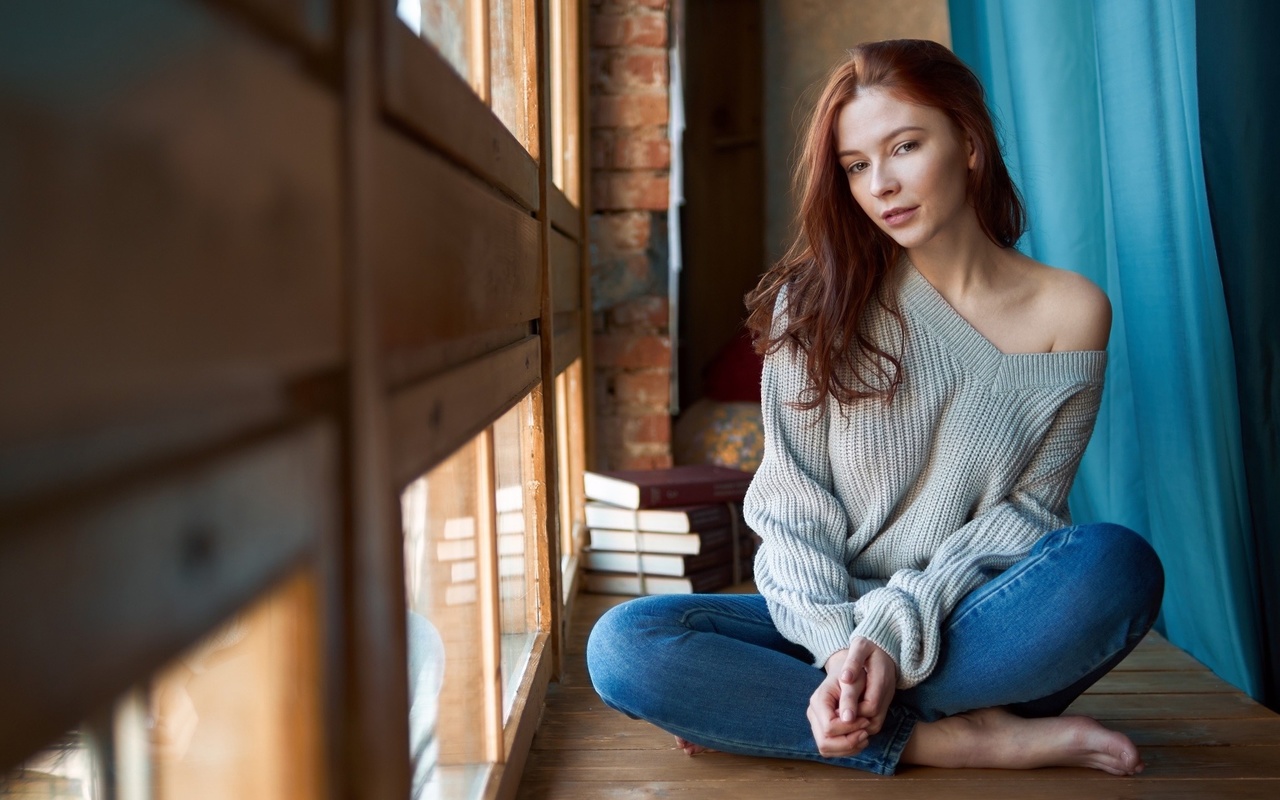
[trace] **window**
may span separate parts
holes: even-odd
[[[575,553],[583,449],[584,235],[578,4],[529,0],[138,0],[113,11],[110,38],[93,25],[67,26],[67,3],[0,4],[0,49],[23,57],[0,67],[0,93],[23,100],[6,108],[7,154],[18,169],[0,173],[0,262],[23,266],[0,274],[0,315],[12,335],[0,339],[0,484],[0,682],[9,694],[0,722],[0,770],[9,796],[233,797],[406,796],[413,786],[446,797],[513,792],[549,681],[564,617],[561,552]],[[108,82],[116,103],[82,90]],[[538,41],[555,46],[538,64]]]

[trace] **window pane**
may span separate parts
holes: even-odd
[[[524,146],[532,152],[536,134],[536,80],[535,57],[532,51],[533,5],[529,0],[485,0],[489,3],[490,23],[490,61],[492,104],[493,111]]]
[[[472,3],[483,0],[397,0],[397,17],[423,39],[433,45],[458,74],[475,86],[479,77],[471,67],[471,49],[477,33],[471,9]]]
[[[306,572],[283,583],[263,599],[245,609],[155,675],[151,681],[126,694],[103,719],[87,724],[27,761],[0,782],[0,798],[48,798],[84,800],[109,797],[196,800],[233,797],[316,798],[320,784],[319,648],[317,639],[315,586]]]
[[[319,651],[315,586],[309,574],[291,579],[215,631],[158,674],[149,688],[151,779],[157,800],[242,797],[317,797],[320,776]]]
[[[536,596],[532,591],[535,563],[532,536],[534,527],[529,520],[526,487],[530,476],[526,472],[530,460],[526,445],[533,408],[527,397],[494,424],[495,476],[498,541],[499,589],[499,607],[501,622],[500,655],[503,684],[504,721],[509,715],[513,700],[522,678],[537,630]]]
[[[107,797],[103,782],[105,775],[100,755],[102,751],[98,738],[85,727],[71,732],[49,747],[25,761],[0,780],[0,798],[18,800],[91,800]]]
[[[559,473],[559,491],[562,568],[567,567],[568,560],[581,551],[586,536],[582,492],[582,473],[585,466],[585,444],[584,439],[581,374],[582,364],[580,359],[571,364],[556,377],[557,433],[557,458]]]
[[[485,764],[485,709],[478,571],[479,548],[476,447],[470,443],[404,491],[401,498],[405,548],[410,696],[410,737],[414,796],[468,797],[465,787],[473,785],[478,765]]]
[[[578,132],[580,113],[579,15],[579,4],[568,0],[550,0],[551,31],[550,56],[552,150],[551,163],[553,182],[575,206],[580,203],[578,162],[580,146]]]

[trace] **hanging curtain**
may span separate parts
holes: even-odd
[[[1206,201],[1199,136],[1193,0],[1036,0],[950,0],[953,48],[982,78],[1001,128],[1010,167],[1027,201],[1032,228],[1019,246],[1037,260],[1081,272],[1106,290],[1114,310],[1106,391],[1093,440],[1082,463],[1070,504],[1077,521],[1111,520],[1132,527],[1150,539],[1166,567],[1166,588],[1160,630],[1227,680],[1257,698],[1260,686],[1258,593],[1243,470],[1232,341]]]
[[[1280,83],[1280,53],[1274,38],[1280,27],[1280,5],[1271,0],[1220,0],[1197,3],[1196,34],[1201,135],[1206,182],[1236,356],[1243,448],[1257,558],[1255,571],[1262,594],[1264,703],[1280,709],[1280,316],[1273,307],[1280,298],[1280,270],[1275,265],[1280,246],[1280,186],[1280,152],[1275,145],[1275,131],[1280,130],[1280,107],[1273,99]]]

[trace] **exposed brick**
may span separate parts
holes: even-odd
[[[601,50],[593,49],[590,55],[591,92],[609,95],[619,95],[637,92],[649,92],[667,87],[667,70],[668,58],[666,49],[648,48],[613,48]]]
[[[664,410],[657,413],[650,413],[626,417],[623,423],[623,445],[635,443],[669,444],[671,440],[671,418]]]
[[[625,470],[648,469],[661,469],[671,467],[673,462],[670,452],[654,453],[633,453],[624,451],[613,456],[613,469]]]
[[[625,328],[666,329],[669,325],[669,303],[667,297],[651,295],[632,299],[609,310],[610,329]]]
[[[666,173],[659,174],[644,172],[620,172],[599,170],[593,173],[592,180],[593,201],[596,211],[645,209],[650,210],[665,210],[668,206],[669,179]]]
[[[666,125],[669,120],[669,99],[666,91],[646,93],[634,93],[623,96],[603,96],[594,94],[590,99],[592,125],[596,127],[634,127],[650,125]]]
[[[621,47],[630,46],[653,47],[666,47],[668,27],[666,15],[652,12],[644,13],[636,11],[628,14],[604,13],[593,15],[591,30],[591,47]]]
[[[614,14],[631,12],[640,9],[648,9],[664,11],[668,8],[669,0],[601,0],[597,2],[593,0],[593,5],[600,5],[602,13],[610,13]]]
[[[647,406],[667,408],[670,397],[670,370],[663,369],[620,373],[614,377],[615,387],[614,396],[620,404],[634,406]]]
[[[593,128],[591,134],[590,141],[591,165],[592,169],[604,169],[612,167],[616,150],[616,135],[614,129],[602,128]]]
[[[664,129],[653,127],[619,130],[614,137],[612,167],[622,169],[666,169],[670,168],[671,152],[671,144]]]
[[[670,363],[670,340],[668,336],[654,335],[615,334],[610,333],[594,337],[594,352],[597,366],[630,369],[660,368],[669,369]]]
[[[591,241],[599,246],[602,253],[632,252],[643,251],[649,244],[653,217],[649,211],[620,211],[593,215],[589,222]]]

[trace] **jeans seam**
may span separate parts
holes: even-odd
[[[1025,580],[1024,573],[1029,571],[1033,567],[1046,559],[1052,554],[1053,550],[1045,549],[1033,558],[1027,557],[1020,560],[1009,568],[1022,567],[1018,575],[1012,580],[1006,582],[995,591],[983,597],[976,603],[968,608],[959,616],[953,616],[948,622],[952,624],[958,624],[972,614],[982,609],[991,599],[1003,596],[1017,584]],[[1066,545],[1079,529],[1080,526],[1072,526],[1061,532],[1064,540],[1061,545]]]

